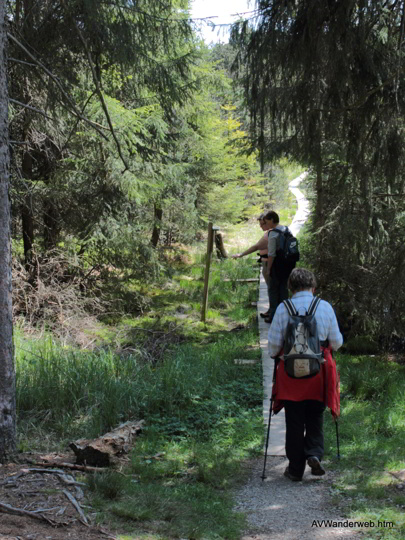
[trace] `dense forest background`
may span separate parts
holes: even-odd
[[[9,130],[12,159],[13,314],[16,321],[58,329],[80,315],[104,316],[120,312],[138,313],[147,308],[142,288],[169,275],[174,249],[202,240],[209,220],[221,226],[247,220],[276,204],[282,207],[285,190],[278,159],[292,158],[310,171],[307,189],[314,210],[307,241],[303,242],[303,259],[319,275],[322,294],[334,303],[346,335],[367,336],[385,347],[404,334],[404,225],[405,221],[403,116],[404,112],[404,2],[358,1],[257,1],[255,18],[235,24],[229,44],[205,45],[198,36],[199,21],[190,21],[189,1],[63,0],[10,0],[6,3],[8,26]]]

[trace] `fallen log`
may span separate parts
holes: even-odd
[[[81,439],[71,443],[69,446],[76,455],[76,463],[98,467],[108,467],[111,463],[111,458],[128,453],[136,436],[142,429],[144,421],[127,422],[122,424],[114,430],[94,440]]]

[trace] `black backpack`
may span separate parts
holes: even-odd
[[[289,316],[284,343],[284,365],[286,373],[291,377],[300,379],[312,377],[319,373],[321,366],[325,361],[323,355],[319,338],[315,313],[320,301],[320,297],[314,297],[305,315],[300,315],[291,300],[286,300],[283,302],[288,312]]]
[[[287,226],[284,231],[276,228],[271,231],[279,234],[278,240],[279,241],[275,259],[273,264],[275,268],[276,275],[280,278],[288,278],[291,272],[295,267],[300,258],[298,241],[296,237],[290,231]]]

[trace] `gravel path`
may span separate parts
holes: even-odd
[[[241,540],[330,540],[335,539],[360,540],[361,536],[359,531],[347,526],[348,522],[346,518],[341,517],[331,503],[330,488],[334,478],[334,474],[329,472],[322,478],[311,476],[308,467],[302,482],[294,482],[284,477],[283,473],[288,461],[282,457],[267,457],[266,480],[261,479],[263,464],[263,459],[253,460],[247,465],[250,470],[249,478],[246,484],[235,492],[235,510],[245,513],[247,518],[247,527]],[[316,526],[312,524],[323,520],[339,521],[347,525],[342,527]]]

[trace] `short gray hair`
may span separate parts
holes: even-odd
[[[302,290],[316,288],[317,284],[316,278],[314,274],[310,271],[304,268],[294,268],[291,273],[288,280],[288,287],[292,292],[296,292]]]

